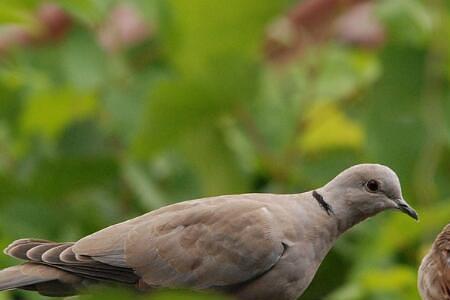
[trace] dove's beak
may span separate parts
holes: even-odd
[[[419,218],[419,217],[416,211],[403,199],[398,199],[395,201],[399,210],[413,218],[413,219],[418,220]]]

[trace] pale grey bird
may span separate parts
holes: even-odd
[[[63,296],[75,294],[90,284],[114,282],[143,290],[149,290],[161,287],[186,287],[198,290],[208,289],[221,291],[233,295],[236,299],[255,300],[293,300],[301,296],[312,280],[320,264],[340,235],[357,223],[384,210],[397,209],[417,220],[417,214],[402,197],[400,183],[396,174],[386,166],[374,164],[361,164],[345,170],[323,187],[305,193],[288,195],[266,194],[247,194],[222,196],[193,200],[167,206],[122,223],[114,225],[86,237],[74,243],[58,243],[40,240],[24,239],[13,242],[4,252],[9,255],[24,260],[25,264],[0,271],[0,290],[17,288],[37,291],[44,295]]]
[[[419,269],[418,285],[421,296],[423,300],[450,300],[450,224],[448,224],[437,237],[428,253],[424,258]]]

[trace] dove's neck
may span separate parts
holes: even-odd
[[[336,193],[332,190],[328,190],[325,188],[316,190],[316,193],[320,195],[323,201],[329,206],[330,214],[329,219],[329,223],[336,227],[337,237],[355,225],[361,222],[375,214],[376,213],[371,214],[355,208],[350,204],[351,200],[344,192]]]

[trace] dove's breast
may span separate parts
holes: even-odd
[[[242,286],[232,294],[241,299],[268,300],[272,299],[283,300],[295,300],[304,292],[311,282],[322,261],[329,251],[338,237],[337,222],[335,218],[329,215],[318,205],[314,199],[309,199],[303,195],[302,201],[295,201],[291,198],[279,198],[279,205],[269,207],[283,230],[285,251],[276,265],[268,272]],[[278,210],[287,210],[288,214]]]

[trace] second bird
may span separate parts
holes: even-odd
[[[423,300],[450,300],[450,224],[448,224],[437,237],[428,253],[424,258],[419,269],[419,274],[418,287]]]

